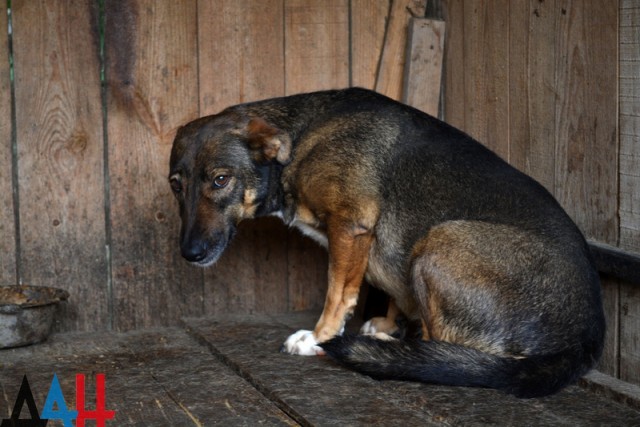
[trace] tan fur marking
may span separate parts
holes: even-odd
[[[359,220],[358,225],[364,229],[369,231],[373,229],[378,220],[379,214],[379,205],[377,201],[371,200],[366,201],[362,201],[359,208]]]
[[[422,339],[426,341],[430,340],[431,339],[427,322],[426,323],[425,319],[422,319],[421,324],[422,322]]]
[[[460,313],[460,298],[471,295],[482,300],[486,311],[492,311],[490,304],[498,305],[501,299],[514,298],[511,290],[499,284],[508,283],[511,265],[532,263],[529,259],[530,251],[519,252],[512,248],[518,248],[518,241],[525,241],[527,246],[539,245],[538,254],[544,254],[543,242],[524,231],[505,225],[487,223],[476,221],[450,221],[433,228],[425,238],[416,245],[413,252],[414,262],[420,273],[420,278],[428,288],[427,291],[416,288],[424,319],[423,327],[428,331],[431,339],[456,343],[479,349],[488,353],[511,356],[505,342],[501,337],[484,333],[460,320],[466,316],[474,316],[470,306],[468,314]],[[486,246],[494,248],[491,254],[484,250]],[[504,240],[504,235],[510,235],[509,240]],[[457,311],[452,314],[453,306]]]
[[[299,203],[296,207],[296,211],[295,218],[299,221],[311,226],[316,227],[318,226],[319,222],[317,218],[313,213],[307,206]]]
[[[383,333],[389,335],[391,335],[397,331],[398,329],[396,322],[397,317],[400,313],[394,299],[390,299],[388,307],[387,312],[385,316],[375,317],[370,319],[371,325],[375,328],[376,332]]]
[[[294,219],[291,225],[299,229],[304,234],[315,240],[324,247],[328,247],[327,237],[325,233],[319,229],[320,222],[312,212],[304,205],[298,205],[297,208]]]
[[[252,218],[255,214],[257,207],[255,200],[257,196],[257,191],[254,189],[247,189],[244,193],[244,199],[242,209],[242,217],[246,219],[248,218]]]
[[[249,146],[253,149],[261,149],[264,157],[268,160],[276,159],[279,163],[286,163],[290,159],[291,143],[289,136],[281,132],[276,128],[270,125],[262,118],[256,117],[251,119],[247,125],[247,133],[249,142]]]
[[[329,218],[327,224],[327,232],[329,239],[329,284],[323,312],[314,330],[314,335],[319,342],[325,341],[336,335],[344,325],[346,316],[355,308],[359,291],[367,264],[369,250],[372,240],[371,234],[354,236],[352,232],[353,226],[346,220],[334,218]]]

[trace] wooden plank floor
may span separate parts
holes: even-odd
[[[277,352],[283,340],[294,330],[314,325],[315,315],[308,313],[293,313],[285,315],[241,317],[223,320],[205,319],[186,319],[183,327],[130,332],[125,334],[109,333],[92,334],[82,333],[53,335],[46,343],[24,348],[0,351],[0,419],[10,417],[23,377],[26,373],[38,408],[41,413],[54,373],[58,376],[68,408],[75,408],[75,374],[84,373],[87,378],[87,409],[95,406],[95,373],[106,373],[106,409],[116,410],[115,418],[105,426],[296,425],[391,425],[414,426],[437,425],[581,425],[640,425],[640,408],[618,403],[607,397],[575,385],[549,398],[521,400],[490,390],[448,387],[390,381],[380,382],[344,369],[321,357],[297,357]],[[29,418],[26,404],[21,417]],[[63,424],[52,420],[47,426]]]

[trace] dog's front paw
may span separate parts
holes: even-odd
[[[304,330],[299,330],[287,338],[287,339],[281,348],[281,352],[292,354],[310,356],[321,355],[325,353],[318,344],[316,339],[314,336],[312,331]]]

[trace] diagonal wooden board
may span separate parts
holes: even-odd
[[[557,395],[541,399],[520,400],[492,390],[436,386],[392,381],[377,381],[338,366],[323,357],[301,357],[282,354],[278,350],[286,336],[300,327],[312,328],[318,313],[299,312],[280,315],[243,316],[220,319],[185,319],[185,329],[168,328],[118,333],[71,333],[54,335],[45,343],[28,347],[0,351],[0,419],[8,418],[15,402],[23,375],[27,374],[37,407],[41,413],[53,376],[57,374],[68,408],[75,408],[75,375],[83,372],[87,377],[87,410],[95,407],[95,373],[106,374],[106,409],[116,411],[116,419],[106,422],[107,426],[293,425],[399,425],[405,426],[494,424],[499,425],[640,425],[640,411],[576,386],[570,387]],[[22,417],[28,418],[28,410],[23,408]],[[63,425],[58,420],[48,426]]]
[[[106,422],[106,426],[137,426],[264,425],[296,425],[293,421],[260,393],[179,328],[121,333],[102,333],[98,334],[74,333],[54,336],[46,343],[34,346],[0,351],[0,419],[8,418],[16,400],[23,375],[27,375],[36,404],[41,415],[54,373],[59,379],[67,407],[75,409],[75,375],[80,372],[86,374],[86,408],[95,408],[95,373],[106,373],[106,409],[116,411],[115,418]],[[26,405],[22,409],[22,418],[30,418]],[[52,420],[47,426],[63,425]],[[88,421],[87,425],[96,425],[94,421]]]
[[[640,412],[576,386],[570,387],[554,396],[540,399],[521,400],[493,390],[438,386],[390,381],[377,381],[337,366],[326,358],[289,356],[278,352],[279,346],[289,334],[300,328],[312,329],[317,317],[307,312],[273,316],[227,318],[223,322],[207,319],[186,319],[185,323],[190,333],[208,345],[211,351],[299,422],[311,425],[400,425],[408,426],[452,424],[541,425],[630,425],[640,423]]]

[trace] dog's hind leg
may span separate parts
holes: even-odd
[[[553,262],[557,257],[549,245],[545,245],[544,237],[511,226],[477,221],[450,221],[432,228],[426,237],[415,245],[412,256],[411,286],[423,320],[423,338],[454,343],[475,348],[488,353],[511,357],[529,356],[545,345],[545,338],[559,330],[557,325],[568,324],[560,318],[562,308],[559,302],[564,296],[562,289],[563,283],[553,276]]]
[[[329,284],[323,312],[313,331],[299,331],[289,337],[283,347],[283,351],[293,354],[312,355],[322,353],[317,343],[325,341],[341,333],[348,317],[352,314],[357,302],[359,291],[368,262],[368,256],[373,237],[369,230],[351,221],[335,218],[327,218],[327,232],[329,251]]]
[[[390,299],[387,311],[386,316],[374,317],[368,320],[360,329],[360,333],[366,335],[374,335],[382,333],[390,336],[398,332],[399,329],[396,323],[396,319],[400,312],[394,300]]]
[[[415,245],[412,256],[411,285],[415,299],[419,306],[422,323],[422,339],[444,341],[480,348],[486,351],[500,353],[504,350],[495,342],[499,343],[505,338],[500,325],[509,319],[512,309],[503,302],[508,300],[512,278],[507,276],[510,268],[508,258],[495,255],[484,243],[492,238],[497,239],[504,226],[465,221],[452,221],[434,227],[427,236]],[[508,246],[509,242],[502,242],[502,246]],[[515,256],[515,247],[510,255]],[[517,230],[510,230],[514,235]]]

